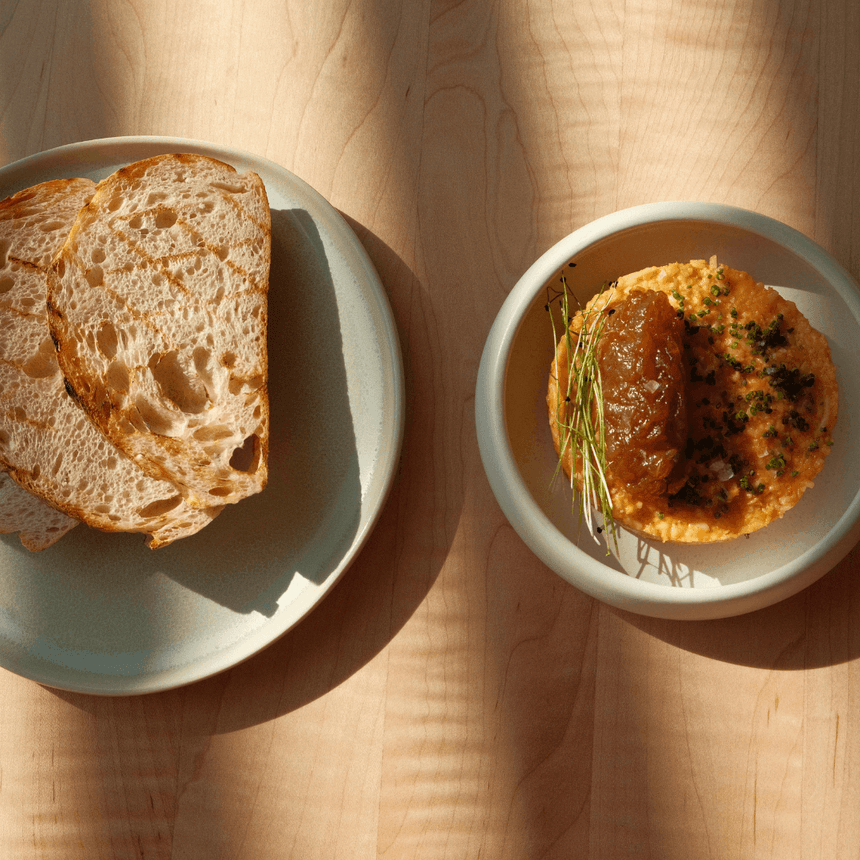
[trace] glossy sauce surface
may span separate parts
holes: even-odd
[[[684,482],[682,470],[688,427],[685,381],[687,374],[683,346],[684,325],[664,293],[653,291],[636,291],[617,307],[607,321],[599,344],[597,357],[602,377],[606,458],[610,481],[624,484],[631,492],[658,495],[675,492]]]

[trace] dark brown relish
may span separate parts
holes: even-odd
[[[664,292],[633,291],[607,320],[596,353],[602,381],[606,459],[610,480],[624,485],[632,492],[656,496],[676,492],[684,483],[683,466],[688,430],[686,379],[688,373],[683,346],[684,326]]]

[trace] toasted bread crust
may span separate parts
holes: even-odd
[[[176,483],[192,508],[233,503],[264,488],[267,476],[269,407],[267,390],[266,303],[270,257],[270,214],[264,185],[255,173],[239,174],[229,165],[200,155],[174,154],[155,157],[123,168],[100,183],[90,203],[82,211],[49,272],[48,319],[68,389],[102,432],[151,476]]]

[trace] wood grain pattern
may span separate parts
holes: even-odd
[[[403,345],[409,389],[407,438],[397,482],[376,531],[347,576],[312,616],[264,652],[223,674],[183,689],[139,698],[103,699],[53,691],[0,670],[0,858],[387,858],[524,860],[856,857],[860,840],[860,586],[857,550],[812,588],[770,609],[726,621],[686,624],[640,618],[604,607],[567,586],[529,554],[492,499],[478,454],[472,408],[478,359],[493,318],[517,278],[540,253],[577,226],[621,207],[662,199],[709,199],[753,208],[793,225],[828,247],[856,278],[860,273],[860,52],[860,14],[855,0],[607,0],[498,0],[375,0],[171,2],[167,0],[20,0],[0,5],[0,165],[62,143],[113,135],[162,134],[207,139],[264,155],[299,174],[344,213],[368,249],[388,289]]]

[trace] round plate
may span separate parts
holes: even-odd
[[[269,386],[271,413],[269,483],[263,492],[228,508],[202,532],[160,550],[148,550],[141,535],[105,534],[79,525],[48,550],[30,554],[14,535],[0,536],[0,666],[53,687],[98,694],[134,694],[171,688],[209,676],[252,655],[293,627],[329,592],[364,544],[382,509],[398,464],[404,425],[403,368],[397,332],[385,291],[362,245],[341,216],[314,189],[278,165],[237,150],[183,139],[135,137],[90,141],[50,150],[0,169],[0,199],[47,179],[82,176],[98,180],[129,163],[165,152],[196,152],[219,159],[242,171],[253,170],[264,179],[272,212],[272,262],[269,289]]]
[[[476,387],[476,420],[479,446],[488,480],[503,511],[525,543],[554,571],[579,589],[611,605],[643,615],[686,620],[727,617],[762,608],[794,594],[831,569],[860,539],[860,428],[853,419],[860,406],[860,292],[850,275],[816,243],[784,224],[757,213],[721,204],[673,202],[648,204],[608,215],[570,234],[543,254],[512,289],[491,328],[482,356]],[[558,462],[549,431],[546,398],[549,369],[555,350],[546,304],[564,269],[581,305],[604,283],[648,266],[710,257],[714,253],[723,264],[746,271],[792,300],[829,342],[839,385],[839,414],[834,434],[834,447],[814,485],[786,516],[747,538],[706,546],[663,544],[623,532],[617,558],[579,526],[568,485],[553,478]]]

